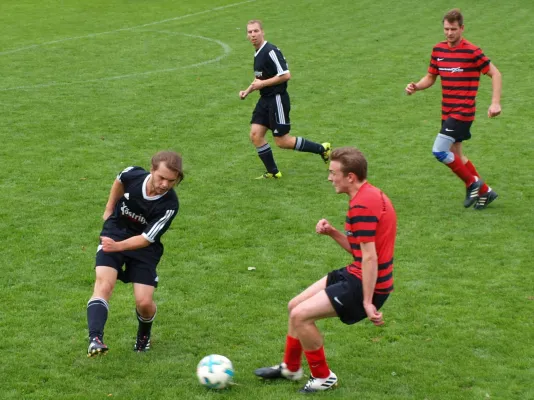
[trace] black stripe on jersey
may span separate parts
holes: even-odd
[[[479,69],[481,70],[483,69],[490,64],[490,61],[489,60],[480,65]]]
[[[441,76],[441,80],[444,81],[458,82],[463,81],[471,82],[480,80],[480,78],[479,76],[471,77],[459,77],[445,76]]]
[[[381,283],[386,282],[392,278],[392,273],[390,273],[386,275],[381,277],[378,277],[376,283]]]
[[[351,250],[352,249],[357,250],[361,250],[361,246],[360,244],[350,243]]]
[[[376,235],[376,230],[358,230],[353,232],[353,236],[356,237],[371,237]]]
[[[479,49],[456,49],[453,51],[445,47],[435,47],[434,46],[433,51],[437,52],[448,53],[463,53],[470,54],[474,53],[474,52]]]
[[[391,260],[385,263],[379,264],[378,265],[378,269],[385,269],[389,267],[389,266],[393,264],[393,257]]]
[[[350,224],[355,224],[359,222],[378,222],[378,218],[375,216],[355,216],[357,217],[347,218],[346,221]]]
[[[443,94],[442,98],[443,97],[445,99],[451,99],[468,100],[475,100],[476,98],[476,96],[460,95]]]
[[[478,86],[450,86],[442,85],[442,89],[444,90],[461,91],[472,91],[476,92],[478,90]]]
[[[457,107],[468,108],[474,108],[475,106],[475,104],[470,105],[472,104],[458,103],[450,103],[442,102],[442,107],[448,107],[453,108]]]
[[[475,114],[474,112],[472,113],[461,112],[454,110],[456,111],[443,111],[442,109],[442,115],[448,115],[452,113],[460,115],[467,117],[471,117],[476,115]]]

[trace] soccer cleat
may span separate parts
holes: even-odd
[[[254,179],[269,179],[273,178],[276,179],[280,179],[282,176],[281,172],[278,172],[274,174],[269,172],[265,172],[264,174]]]
[[[92,357],[97,356],[101,354],[103,355],[106,354],[109,349],[108,348],[102,341],[98,336],[95,337],[91,339],[90,338],[89,344],[88,351],[87,353],[88,357]]]
[[[296,381],[300,380],[303,376],[303,371],[300,367],[297,371],[293,372],[288,369],[285,363],[280,364],[272,367],[267,367],[256,369],[254,372],[255,375],[259,377],[267,380],[276,379],[281,379],[279,378],[287,379],[292,381]]]
[[[148,336],[144,335],[146,336],[137,336],[136,342],[134,347],[134,351],[139,352],[145,352],[149,350],[151,344],[149,334]]]
[[[496,199],[497,199],[498,195],[496,192],[491,189],[489,189],[489,191],[484,194],[479,196],[474,206],[474,209],[479,210],[485,209],[488,205]]]
[[[326,164],[329,162],[332,150],[331,144],[327,142],[321,144],[324,148],[325,150],[322,154],[321,152],[321,156],[325,164]]]
[[[337,376],[330,370],[330,375],[326,378],[317,378],[311,377],[306,384],[299,392],[304,393],[312,393],[331,389],[335,386],[337,386]]]
[[[484,183],[481,179],[478,179],[470,185],[466,190],[466,196],[464,202],[464,207],[467,208],[471,206],[475,203],[476,203],[479,196],[479,192]]]

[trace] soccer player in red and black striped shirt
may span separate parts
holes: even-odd
[[[479,85],[480,74],[486,74],[492,78],[492,101],[487,113],[490,118],[498,116],[501,112],[500,100],[502,85],[502,78],[499,71],[484,54],[480,48],[463,38],[464,27],[462,14],[459,9],[453,9],[446,14],[443,19],[444,32],[446,39],[434,46],[427,74],[418,83],[410,82],[405,89],[408,95],[428,88],[434,84],[438,76],[441,76],[442,90],[442,117],[441,132],[437,135],[433,148],[433,153],[437,160],[448,166],[466,184],[466,197],[463,205],[468,208],[474,204],[474,208],[479,210],[485,208],[497,198],[497,193],[490,188],[480,177],[474,165],[462,152],[462,142],[471,138],[470,128],[475,118],[476,104],[476,97]]]
[[[339,317],[341,321],[347,324],[353,324],[367,318],[377,325],[383,325],[382,313],[378,311],[384,303],[393,289],[393,260],[396,231],[396,213],[390,200],[382,191],[367,182],[367,162],[363,154],[355,148],[347,147],[336,149],[332,152],[328,178],[332,183],[337,193],[347,193],[350,199],[345,225],[345,232],[341,232],[332,226],[326,219],[322,219],[317,223],[316,232],[333,238],[339,245],[353,256],[353,262],[346,267],[333,271],[307,288],[289,302],[289,323],[284,358],[281,364],[256,370],[255,374],[265,379],[283,378],[291,380],[298,380],[302,378],[301,358],[303,351],[310,368],[311,377],[301,392],[313,392],[331,389],[337,382],[337,376],[329,369],[325,356],[322,337],[314,322],[318,320],[331,317]]]

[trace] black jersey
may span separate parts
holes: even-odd
[[[102,232],[102,236],[107,236],[115,240],[123,240],[134,236],[141,235],[153,245],[160,245],[160,238],[170,226],[179,209],[179,202],[176,192],[172,189],[161,195],[149,197],[146,192],[146,184],[151,174],[140,167],[127,167],[116,178],[123,184],[125,193],[116,204],[113,213],[105,222]]]
[[[289,72],[287,63],[281,51],[274,45],[265,41],[261,48],[255,52],[254,67],[255,77],[261,80],[269,79],[275,76],[279,76]],[[287,81],[278,85],[270,86],[260,89],[261,96],[272,96],[276,94],[283,94],[287,88]]]

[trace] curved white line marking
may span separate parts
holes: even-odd
[[[141,31],[144,32],[152,32],[169,34],[174,35],[180,35],[204,40],[216,43],[223,48],[223,54],[215,58],[200,62],[184,66],[134,73],[86,80],[70,82],[51,82],[43,84],[39,84],[26,86],[21,86],[4,88],[0,88],[0,92],[16,90],[33,89],[44,88],[56,86],[63,86],[88,83],[117,80],[142,76],[153,75],[151,74],[173,72],[177,70],[198,67],[217,62],[228,56],[232,50],[229,45],[219,40],[201,36],[169,31]]]
[[[82,36],[70,37],[32,45],[9,50],[1,51],[0,56],[10,54],[43,46],[74,40],[99,36],[119,32],[133,30],[146,27],[165,23],[167,22],[176,21],[217,11],[237,6],[248,3],[254,2],[257,0],[248,0],[245,1],[224,6],[216,7],[208,10],[176,17],[159,21],[152,22],[137,26],[117,29],[115,30],[97,33],[90,34]]]

